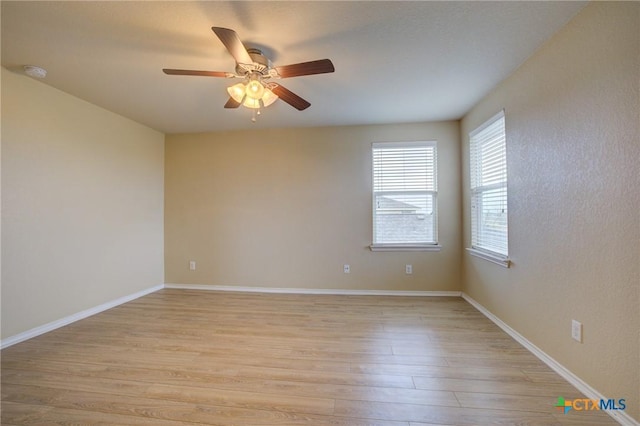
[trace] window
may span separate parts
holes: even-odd
[[[372,147],[373,167],[373,239],[372,250],[420,250],[437,249],[437,201],[436,142],[374,143]]]
[[[475,254],[508,267],[508,226],[506,145],[504,112],[502,111],[477,129],[470,133],[470,166],[471,188],[471,237],[472,243],[471,252]]]

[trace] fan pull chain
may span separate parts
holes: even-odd
[[[253,109],[252,112],[253,112],[251,120],[253,124],[254,123],[257,121],[257,116],[261,115],[261,110],[259,109]]]

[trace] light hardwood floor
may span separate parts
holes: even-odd
[[[576,425],[617,424],[603,412],[569,412],[566,416],[553,407],[558,397],[583,398],[581,394],[461,298],[297,295],[213,292],[165,289],[1,351],[1,373],[2,425],[40,424],[169,425],[202,424],[214,425],[413,426],[438,425]]]

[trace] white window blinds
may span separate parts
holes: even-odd
[[[374,143],[372,148],[373,168],[373,245],[392,245],[403,246],[437,244],[436,219],[437,188],[436,175],[436,142],[411,142],[409,143]]]
[[[506,258],[508,253],[507,179],[506,147],[504,114],[502,111],[470,134],[471,209],[472,248],[494,253]]]

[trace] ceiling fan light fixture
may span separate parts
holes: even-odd
[[[278,98],[278,96],[273,93],[270,89],[266,88],[265,88],[262,100],[264,107],[266,107],[270,105],[275,102]]]
[[[232,98],[238,103],[242,103],[246,93],[246,88],[244,84],[242,83],[238,83],[234,85],[227,88],[227,91],[231,98]]]
[[[266,107],[275,102],[279,98],[270,89],[266,87],[257,79],[252,79],[246,83],[238,83],[227,88],[227,91],[231,98],[235,100],[239,104],[241,104],[250,109],[259,109],[262,107]]]
[[[246,85],[246,95],[250,98],[257,100],[261,99],[264,93],[265,89],[262,83],[258,77],[254,75],[250,77],[250,79]]]
[[[261,108],[260,99],[254,99],[248,96],[247,96],[242,104],[244,106],[251,109],[259,109]]]

